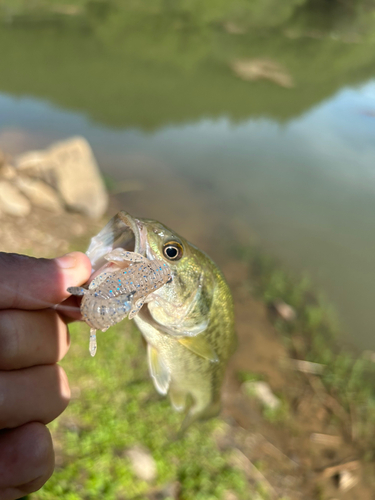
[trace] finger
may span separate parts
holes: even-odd
[[[66,290],[69,286],[80,286],[89,279],[91,272],[91,264],[87,256],[80,252],[74,252],[56,259],[38,259],[16,254],[0,253],[0,308],[31,309],[41,309],[61,302],[70,295]]]
[[[33,422],[15,429],[4,431],[0,434],[0,500],[12,500],[17,499],[24,495],[35,491],[42,487],[52,474],[54,467],[54,455],[51,436],[47,428],[41,423]]]
[[[15,428],[28,422],[35,421],[47,424],[62,413],[68,404],[70,396],[70,391],[66,375],[63,369],[58,365],[47,365],[45,366],[38,366],[21,370],[5,371],[0,371],[0,428]]]
[[[70,343],[70,338],[66,324],[56,311],[49,309],[35,311],[17,310],[6,310],[0,311],[0,370],[11,370],[39,365],[53,364],[62,359],[68,351]]]

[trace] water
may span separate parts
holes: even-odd
[[[303,36],[303,22],[286,25],[284,20],[277,29],[237,36],[204,27],[188,33],[156,25],[153,17],[143,20],[143,32],[122,32],[109,15],[101,24],[95,17],[54,24],[21,23],[0,31],[0,45],[8,48],[0,64],[0,147],[15,152],[32,147],[44,147],[53,141],[77,134],[85,136],[91,144],[105,173],[119,181],[157,179],[166,187],[161,197],[155,196],[155,213],[139,214],[158,217],[172,212],[176,222],[188,216],[189,204],[224,214],[241,230],[241,240],[256,242],[291,268],[311,275],[314,283],[324,291],[338,311],[344,332],[360,348],[375,349],[375,215],[375,54],[373,42],[364,31],[342,30],[332,35],[332,25],[315,35]],[[244,82],[232,75],[229,64],[235,57],[272,58],[288,70],[294,81],[294,89],[284,89],[272,81]],[[186,195],[183,203],[176,198],[165,198],[169,183],[174,186],[176,179],[187,189],[180,188],[179,197]],[[202,214],[202,230],[196,237],[211,232]]]

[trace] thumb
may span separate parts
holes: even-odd
[[[55,259],[40,259],[17,254],[0,253],[0,309],[8,308],[27,309],[39,309],[49,307],[62,301],[70,295],[66,290],[69,286],[80,286],[89,279],[91,272],[91,263],[87,256],[80,252],[73,252]]]

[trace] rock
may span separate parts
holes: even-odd
[[[40,180],[24,176],[19,176],[15,182],[16,186],[23,192],[33,205],[58,213],[62,212],[62,205],[55,190],[44,182]]]
[[[279,316],[284,320],[290,322],[295,320],[297,316],[295,311],[293,307],[289,305],[282,300],[280,299],[279,299],[274,301],[272,305]]]
[[[333,478],[341,490],[346,491],[354,486],[358,481],[358,476],[352,474],[352,471],[356,470],[360,468],[360,463],[358,460],[356,460],[349,462],[325,468],[322,473],[322,478]]]
[[[263,405],[273,410],[277,409],[281,403],[279,399],[273,393],[268,383],[262,381],[258,381],[254,382],[249,381],[242,384],[242,390],[248,395],[256,397]]]
[[[0,178],[8,180],[14,179],[16,176],[16,169],[12,166],[6,163],[5,163],[1,165],[1,157],[0,160]]]
[[[342,445],[343,441],[341,436],[333,435],[328,435],[320,433],[312,433],[310,436],[310,440],[315,443],[320,445],[327,446],[338,446]]]
[[[81,212],[93,218],[99,218],[104,214],[108,204],[108,196],[97,164],[89,144],[84,138],[76,137],[66,141],[54,144],[48,150],[30,152],[15,158],[16,168],[30,176],[37,177],[56,187],[62,199],[69,209]]]
[[[31,210],[31,205],[28,199],[12,184],[6,180],[2,180],[0,183],[0,207],[1,211],[7,214],[20,217],[23,217],[29,214]]]
[[[261,79],[265,79],[285,88],[294,88],[294,83],[292,77],[283,67],[274,61],[265,59],[251,59],[247,60],[234,60],[231,65],[232,69],[237,76],[246,81],[256,81]]]
[[[17,172],[22,175],[41,180],[54,187],[57,189],[57,182],[56,175],[54,171],[56,164],[46,151],[40,150],[42,151],[33,151],[22,154],[14,159]]]
[[[339,489],[343,492],[345,492],[352,488],[357,484],[359,480],[357,476],[353,475],[350,471],[346,470],[343,470],[339,475],[338,481],[338,485]]]
[[[129,458],[134,472],[137,477],[142,480],[150,482],[156,479],[157,473],[156,463],[151,454],[147,449],[141,446],[137,445],[125,451],[125,455]]]
[[[307,373],[317,375],[319,375],[323,373],[326,367],[323,364],[311,362],[304,360],[295,359],[291,359],[289,360],[290,364],[291,368],[292,368],[299,371],[303,373]]]

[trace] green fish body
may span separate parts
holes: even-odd
[[[147,297],[147,302],[133,319],[147,342],[148,361],[150,373],[157,391],[161,394],[168,394],[175,410],[187,412],[182,430],[198,419],[212,417],[218,414],[220,407],[220,392],[228,359],[234,351],[235,345],[233,302],[229,288],[221,272],[208,256],[176,233],[157,221],[142,219],[136,219],[124,212],[119,212],[92,241],[87,253],[96,268],[106,253],[117,247],[136,252],[151,260],[157,260],[167,262],[173,279]]]

